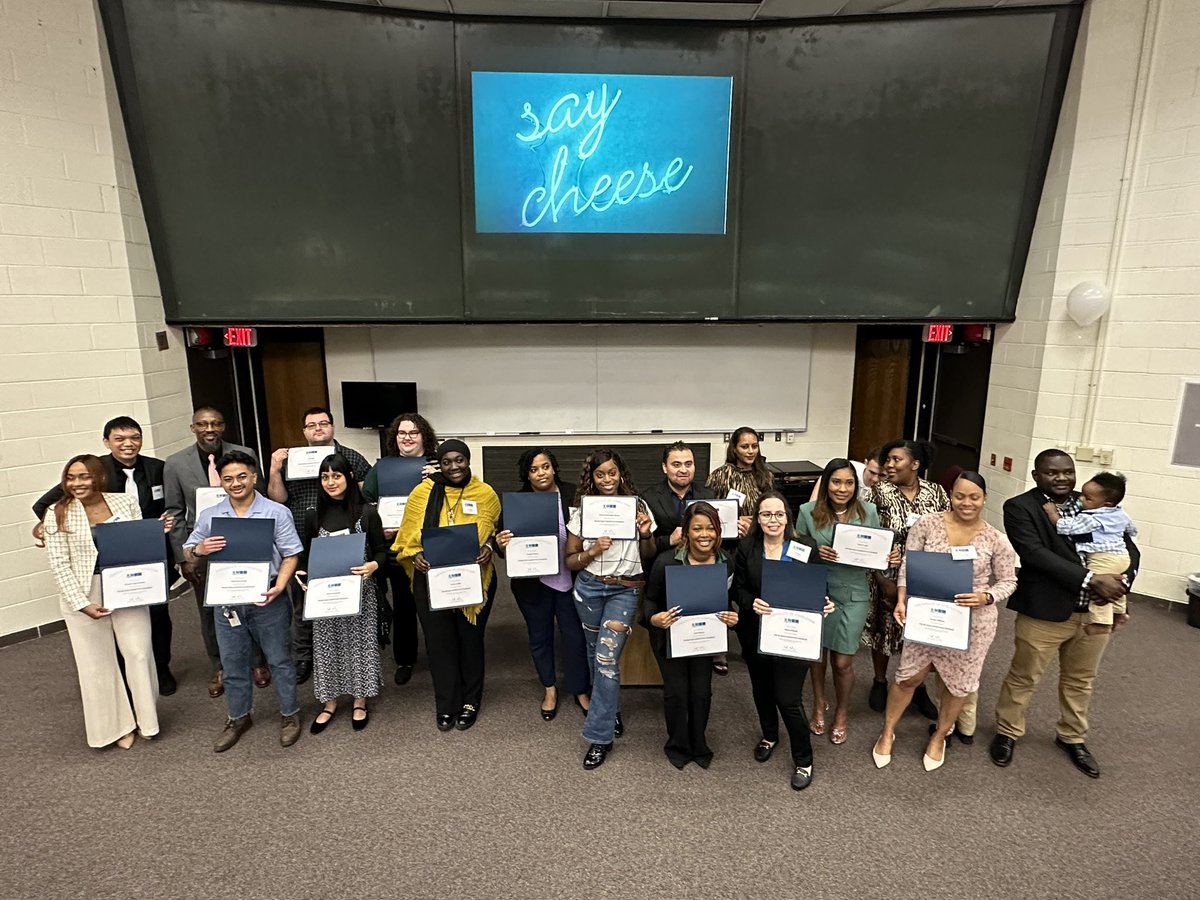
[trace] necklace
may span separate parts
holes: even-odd
[[[460,507],[463,495],[465,491],[466,485],[464,485],[459,491],[457,499],[453,505],[449,507],[447,514],[447,520],[449,525],[455,524],[456,512]]]

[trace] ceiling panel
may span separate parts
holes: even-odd
[[[610,0],[606,14],[611,17],[628,17],[657,19],[718,20],[748,20],[754,18],[759,6],[758,2],[741,3],[731,2],[672,2],[672,0],[659,0],[659,2],[644,2],[644,0]]]

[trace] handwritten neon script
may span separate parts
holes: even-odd
[[[626,206],[636,200],[646,199],[658,193],[669,195],[682,188],[692,173],[693,167],[677,156],[666,165],[661,177],[657,176],[649,161],[643,161],[639,168],[627,168],[616,174],[600,173],[586,190],[582,185],[584,163],[594,155],[601,145],[606,126],[624,91],[617,89],[610,102],[607,83],[602,83],[599,92],[589,90],[583,97],[573,92],[565,94],[553,103],[543,123],[528,101],[524,103],[520,118],[530,123],[528,132],[516,134],[517,140],[531,146],[544,144],[549,137],[565,131],[573,132],[591,123],[575,148],[574,155],[579,161],[574,173],[574,183],[566,184],[572,154],[568,142],[559,146],[554,155],[548,185],[539,185],[528,193],[522,205],[521,222],[524,227],[534,228],[549,214],[552,222],[557,223],[564,210],[578,217],[588,212],[604,213],[614,206]]]

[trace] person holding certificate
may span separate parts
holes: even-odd
[[[822,660],[812,663],[814,704],[810,727],[814,734],[820,735],[825,733],[825,669],[827,661],[832,664],[836,702],[830,738],[835,745],[845,744],[848,727],[848,704],[854,681],[853,658],[858,647],[869,604],[868,578],[873,570],[840,562],[834,547],[836,525],[858,525],[879,529],[879,521],[874,505],[860,501],[857,472],[848,459],[838,458],[827,463],[820,480],[817,499],[800,506],[797,534],[818,544],[819,560],[828,568],[828,593],[836,608],[825,620],[822,642],[825,651]]]
[[[553,494],[557,501],[557,555],[560,567],[556,574],[533,577],[510,577],[510,585],[517,604],[526,622],[531,654],[545,693],[539,710],[544,721],[555,719],[558,705],[554,628],[557,621],[563,662],[564,686],[586,714],[589,703],[590,679],[586,647],[582,627],[572,594],[572,575],[563,561],[566,550],[566,523],[575,494],[574,487],[561,483],[557,460],[553,452],[545,448],[531,448],[523,453],[518,464],[522,493]],[[496,543],[501,554],[505,553],[514,536],[511,530],[503,529],[496,534]]]
[[[690,655],[678,657],[669,646],[668,633],[683,618],[690,618],[688,610],[673,602],[677,598],[668,596],[668,569],[679,566],[714,566],[722,569],[725,607],[716,615],[727,628],[738,624],[738,613],[730,608],[730,590],[734,562],[720,546],[721,525],[717,509],[705,501],[698,501],[685,508],[680,526],[683,537],[679,549],[667,549],[655,559],[647,584],[641,622],[649,629],[651,645],[663,677],[663,700],[667,729],[667,740],[664,751],[671,763],[680,770],[691,761],[703,768],[709,767],[714,754],[705,741],[711,703],[713,670],[710,656]]]
[[[400,687],[411,680],[418,649],[418,622],[410,577],[399,563],[390,558],[384,568],[392,609],[391,630],[392,652],[395,666],[394,683]],[[438,471],[434,450],[437,446],[436,432],[431,424],[418,413],[402,413],[391,422],[385,433],[385,457],[424,459],[428,462],[423,471],[425,475],[432,475]],[[379,503],[378,468],[373,466],[367,473],[362,488],[363,498],[370,503]],[[399,528],[384,528],[384,534],[390,543],[395,540]]]
[[[469,729],[475,723],[480,708],[484,679],[484,634],[496,589],[491,543],[502,506],[493,488],[471,474],[469,448],[460,440],[443,441],[436,453],[440,471],[413,489],[406,506],[403,520],[392,549],[410,577],[417,613],[423,628],[435,694],[437,727],[443,731]],[[428,576],[431,566],[423,551],[423,532],[444,526],[475,524],[480,549],[475,562],[480,567],[483,590],[477,603],[450,609],[432,609]]]
[[[139,732],[147,740],[160,732],[156,704],[158,689],[156,669],[152,648],[150,617],[146,605],[106,610],[101,593],[101,577],[97,566],[98,552],[92,536],[92,527],[108,521],[141,519],[138,499],[130,494],[105,493],[106,478],[102,461],[92,454],[73,457],[64,468],[61,479],[62,495],[45,514],[43,528],[49,564],[60,593],[60,610],[65,621],[78,672],[87,742],[94,749],[114,744],[130,750]],[[165,531],[169,532],[174,521],[164,515]],[[117,649],[124,659],[124,673],[118,663]]]
[[[760,496],[755,512],[755,522],[749,534],[739,544],[735,562],[735,599],[740,610],[737,633],[750,676],[753,696],[762,736],[752,752],[756,761],[766,763],[779,740],[779,721],[781,717],[788,733],[793,766],[791,785],[795,790],[804,790],[812,781],[813,756],[808,719],[802,705],[803,684],[810,664],[802,659],[759,653],[761,617],[783,612],[773,608],[762,599],[762,582],[764,559],[798,564],[817,563],[817,545],[812,539],[795,535],[789,506],[782,494],[772,490]],[[835,609],[828,599],[823,610],[826,615]]]
[[[315,697],[325,705],[310,725],[310,733],[320,734],[336,714],[339,696],[353,696],[352,728],[357,731],[365,728],[368,722],[367,699],[378,695],[382,683],[378,639],[378,603],[374,576],[386,558],[388,546],[378,513],[373,506],[363,503],[352,464],[338,452],[323,459],[318,470],[321,488],[315,509],[308,510],[305,519],[306,553],[310,549],[313,538],[347,533],[366,534],[365,559],[345,573],[362,577],[361,605],[356,615],[313,619],[313,689]]]
[[[972,560],[972,591],[954,595],[954,604],[971,609],[969,642],[966,651],[919,643],[913,633],[905,640],[899,666],[888,694],[883,731],[871,752],[877,768],[890,764],[896,724],[929,671],[937,670],[946,689],[940,704],[939,717],[922,759],[927,772],[943,765],[946,742],[969,695],[977,691],[983,664],[997,628],[997,602],[1005,600],[1016,590],[1015,553],[1007,538],[981,517],[986,498],[986,482],[977,472],[962,472],[956,479],[950,497],[950,511],[923,515],[909,531],[906,550],[944,553],[955,559]],[[897,604],[893,615],[903,629],[908,613],[908,558],[899,571]]]
[[[582,764],[589,771],[603,764],[611,750],[613,739],[623,733],[620,711],[620,659],[633,622],[640,588],[644,585],[642,557],[653,554],[655,520],[638,496],[626,465],[616,451],[604,448],[593,450],[584,460],[576,495],[580,505],[574,509],[567,527],[567,567],[577,575],[574,595],[585,638],[593,688],[582,737],[590,743]]]

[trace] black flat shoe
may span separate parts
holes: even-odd
[[[159,694],[162,696],[170,696],[176,693],[177,689],[177,681],[169,669],[164,669],[158,673],[159,687]]]
[[[458,716],[455,726],[459,731],[464,731],[470,728],[475,724],[478,714],[478,710],[474,705],[468,704],[464,704],[461,711]]]
[[[989,748],[989,754],[994,764],[1000,767],[1007,767],[1012,761],[1015,743],[1014,738],[1001,734],[996,734]]]
[[[765,763],[770,759],[777,741],[769,741],[764,738],[758,742],[754,749],[753,754],[755,761],[761,763]]]
[[[445,732],[453,729],[455,724],[455,716],[448,714],[437,714],[437,724],[438,730]]]
[[[359,707],[355,706],[352,711],[352,728],[356,731],[362,731],[367,727],[369,720],[369,712],[365,706]],[[360,711],[363,713],[363,718],[355,718],[353,714]]]
[[[541,708],[540,710],[542,719],[545,721],[551,721],[556,717],[558,709],[559,701],[558,695],[556,691],[553,707],[550,709]]]
[[[619,711],[615,716],[614,735],[616,737],[621,737],[624,732],[624,725]]]
[[[973,745],[975,740],[975,739],[973,734],[965,734],[960,732],[956,729],[953,733],[962,744],[967,745]]]
[[[328,726],[336,714],[336,708],[333,712],[323,709],[314,718],[310,726],[310,733],[316,735],[324,731]],[[321,717],[327,717],[322,722]]]
[[[1097,762],[1083,743],[1067,743],[1057,736],[1054,743],[1067,754],[1076,768],[1091,778],[1100,778],[1100,772]]]
[[[612,744],[603,744],[591,743],[585,755],[583,762],[583,768],[586,770],[591,770],[596,768],[603,764],[612,748]]]
[[[583,705],[579,699],[578,695],[573,695],[573,701],[576,706],[580,709],[582,713],[586,717],[589,711]]]
[[[402,686],[408,683],[411,679],[413,672],[413,665],[400,665],[396,667],[394,678],[394,683],[398,686]]]
[[[790,781],[792,789],[798,791],[805,789],[811,784],[813,767],[811,765],[804,767],[795,767],[792,775]]]
[[[910,705],[910,709],[914,709],[923,716],[928,719],[936,721],[939,715],[937,707],[933,703],[923,683],[915,691]]]
[[[880,713],[885,712],[888,690],[888,683],[885,681],[873,681],[868,698],[868,704],[870,709],[875,712]]]

